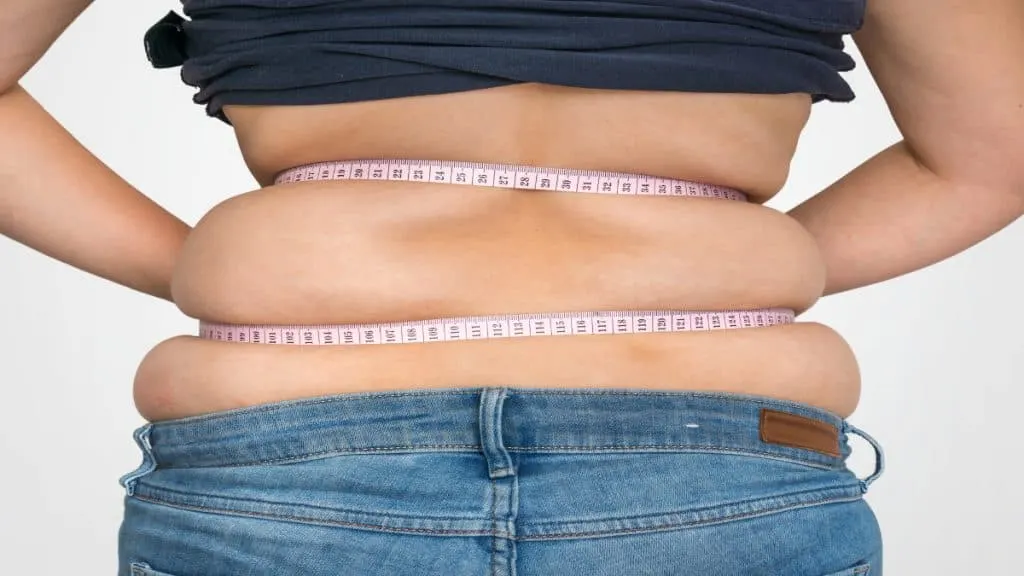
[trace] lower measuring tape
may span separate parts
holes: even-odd
[[[411,343],[511,337],[701,331],[762,327],[794,322],[794,311],[781,308],[727,311],[602,311],[476,316],[384,323],[337,325],[241,325],[200,322],[200,337],[230,342],[309,345]]]

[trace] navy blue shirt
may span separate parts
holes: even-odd
[[[866,0],[343,0],[182,0],[186,20],[165,20],[147,34],[147,49],[155,66],[181,66],[182,81],[199,89],[194,98],[209,114],[227,122],[220,108],[226,104],[323,104],[464,91],[523,82],[533,82],[591,88],[772,94],[809,93],[813,100],[850,101],[855,95],[839,73],[853,68],[855,62],[844,50],[844,36],[861,27]]]

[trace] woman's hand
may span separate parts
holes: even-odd
[[[886,280],[946,259],[984,240],[1024,214],[1024,68],[1019,61],[1024,52],[1024,3],[1019,0],[869,0],[864,27],[853,36],[886,100],[904,139],[868,160],[839,181],[788,212],[815,236],[828,270],[825,295]]]
[[[16,83],[87,5],[90,0],[0,0],[0,179],[0,233],[70,265],[140,291],[171,300],[170,282],[175,260],[190,228],[139,192],[89,152]]]

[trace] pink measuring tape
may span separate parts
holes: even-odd
[[[747,196],[739,190],[708,184],[636,174],[557,168],[541,168],[528,166],[452,161],[423,161],[396,159],[376,159],[327,162],[305,165],[286,170],[276,177],[275,184],[320,180],[372,180],[428,182],[546,191],[633,195],[690,196],[747,201]]]
[[[308,345],[413,343],[512,337],[698,331],[761,327],[794,322],[794,311],[783,307],[745,310],[705,311],[648,310],[566,312],[491,315],[365,324],[326,325],[238,325],[200,321],[199,335],[203,338],[231,342]],[[734,189],[713,185],[637,174],[454,161],[426,161],[395,159],[370,159],[319,163],[296,167],[279,173],[274,184],[321,180],[370,180],[428,182],[547,191],[631,195],[687,196],[747,201],[746,195]]]

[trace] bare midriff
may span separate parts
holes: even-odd
[[[520,84],[477,91],[316,106],[227,106],[245,160],[261,187],[217,204],[196,224],[181,251],[172,282],[173,298],[184,314],[205,321],[241,324],[353,324],[499,314],[613,310],[725,310],[779,307],[805,312],[824,292],[825,269],[814,239],[795,219],[763,204],[781,189],[811,106],[808,95],[714,94],[583,89],[536,84]],[[143,360],[134,383],[134,402],[145,420],[159,421],[285,400],[359,392],[494,386],[541,388],[611,388],[734,393],[794,400],[848,416],[858,404],[861,374],[847,341],[829,327],[796,317],[796,322],[765,327],[696,332],[567,335],[374,345],[302,346],[224,342],[180,334],[158,344]],[[341,180],[272,184],[277,172],[307,163],[370,158],[465,161],[636,173],[733,187],[747,194],[750,202],[678,196],[636,196],[554,192],[434,183]]]

